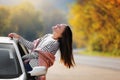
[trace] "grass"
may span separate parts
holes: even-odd
[[[96,56],[107,57],[116,58],[120,58],[120,56],[116,55],[113,55],[113,54],[109,52],[105,52],[93,51],[80,51],[79,54],[90,56]]]

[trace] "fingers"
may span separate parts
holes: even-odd
[[[14,37],[14,35],[15,34],[12,33],[8,34],[8,37]]]
[[[18,34],[14,33],[10,33],[9,35],[8,33],[8,37],[15,38],[19,38],[20,36]]]
[[[11,33],[7,35],[9,36],[7,37],[9,37],[13,38],[13,34]]]

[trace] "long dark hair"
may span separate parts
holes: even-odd
[[[69,26],[66,26],[64,32],[62,33],[62,37],[58,39],[60,40],[58,40],[60,44],[59,46],[60,48],[60,54],[61,52],[60,56],[61,54],[60,61],[64,63],[64,65],[68,68],[73,67],[75,63],[74,60],[72,50],[72,32]]]

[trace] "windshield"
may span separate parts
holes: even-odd
[[[13,78],[17,77],[22,73],[19,62],[17,57],[16,52],[14,48],[13,44],[1,44],[0,42],[0,78]]]

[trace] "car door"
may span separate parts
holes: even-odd
[[[22,73],[21,67],[16,53],[15,48],[12,43],[0,43],[0,79],[6,79],[15,78],[19,77]]]
[[[22,44],[18,42],[17,44],[20,52],[21,57],[24,56],[24,55],[29,53],[28,49]]]

